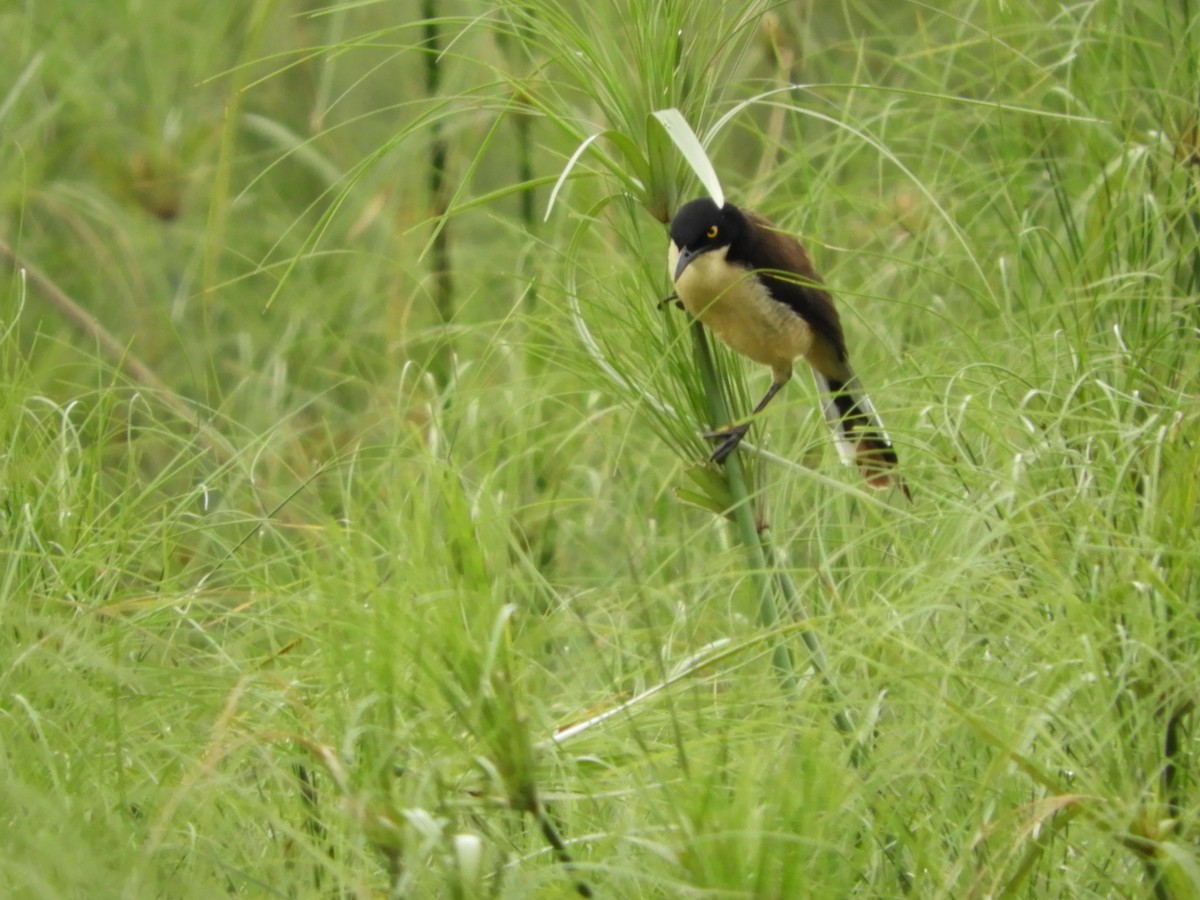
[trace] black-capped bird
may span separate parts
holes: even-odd
[[[870,486],[880,489],[896,486],[911,495],[896,469],[899,459],[850,365],[839,316],[803,245],[792,236],[776,229],[761,216],[726,203],[722,208],[709,198],[699,198],[680,207],[671,224],[668,263],[680,304],[738,353],[773,370],[772,384],[751,415],[758,415],[793,375],[793,362],[801,357],[811,365],[820,388],[825,416],[834,431],[839,453],[845,462],[857,465]],[[747,421],[712,436],[721,440],[710,458],[721,463],[740,443],[751,424]]]

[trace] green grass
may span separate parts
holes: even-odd
[[[13,897],[111,896],[700,897],[1193,897],[1200,893],[1197,716],[1200,458],[1198,35],[1189,2],[931,4],[480,3],[434,3],[440,49],[434,96],[428,96],[425,3],[315,7],[196,3],[80,10],[52,1],[0,10],[0,237],[17,258],[0,281],[0,890]],[[769,377],[715,346],[712,379],[684,314],[668,305],[663,217],[701,188],[651,113],[675,107],[705,141],[726,193],[804,237],[840,303],[853,358],[898,447],[915,502],[866,490],[837,460],[806,376],[795,379],[756,425],[736,471],[704,466],[703,429],[749,408]],[[89,313],[112,341],[71,319],[55,287]],[[429,169],[438,140],[449,150],[441,189]],[[448,252],[450,294],[433,267]]]

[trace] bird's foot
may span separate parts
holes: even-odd
[[[720,442],[709,457],[711,461],[717,464],[723,463],[742,441],[749,429],[749,424],[745,423],[727,430],[706,433],[705,437],[712,440],[719,440]]]

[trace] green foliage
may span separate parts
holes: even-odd
[[[1198,40],[1190,2],[982,4],[946,12],[926,3],[510,2],[404,2],[296,9],[269,3],[78,8],[51,1],[0,10],[0,253],[14,265],[0,276],[0,892],[7,896],[489,896],[1190,897],[1200,892],[1197,695],[1200,457]],[[871,492],[837,464],[811,389],[798,378],[760,420],[735,470],[706,466],[704,431],[760,393],[767,377],[706,341],[666,298],[664,222],[680,201],[711,190],[663,109],[693,128],[727,195],[804,237],[840,303],[854,361],[897,444],[916,502]],[[92,318],[76,314],[22,266],[32,263]],[[440,189],[429,176],[439,140],[446,152]],[[437,280],[440,253],[453,264],[450,294]]]

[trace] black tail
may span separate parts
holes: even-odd
[[[897,486],[911,500],[909,489],[896,470],[898,458],[890,439],[880,423],[873,406],[861,387],[856,376],[847,369],[847,377],[840,379],[830,378],[813,369],[822,396],[823,410],[827,421],[832,429],[839,454],[844,463],[857,466],[869,485],[879,490]]]

